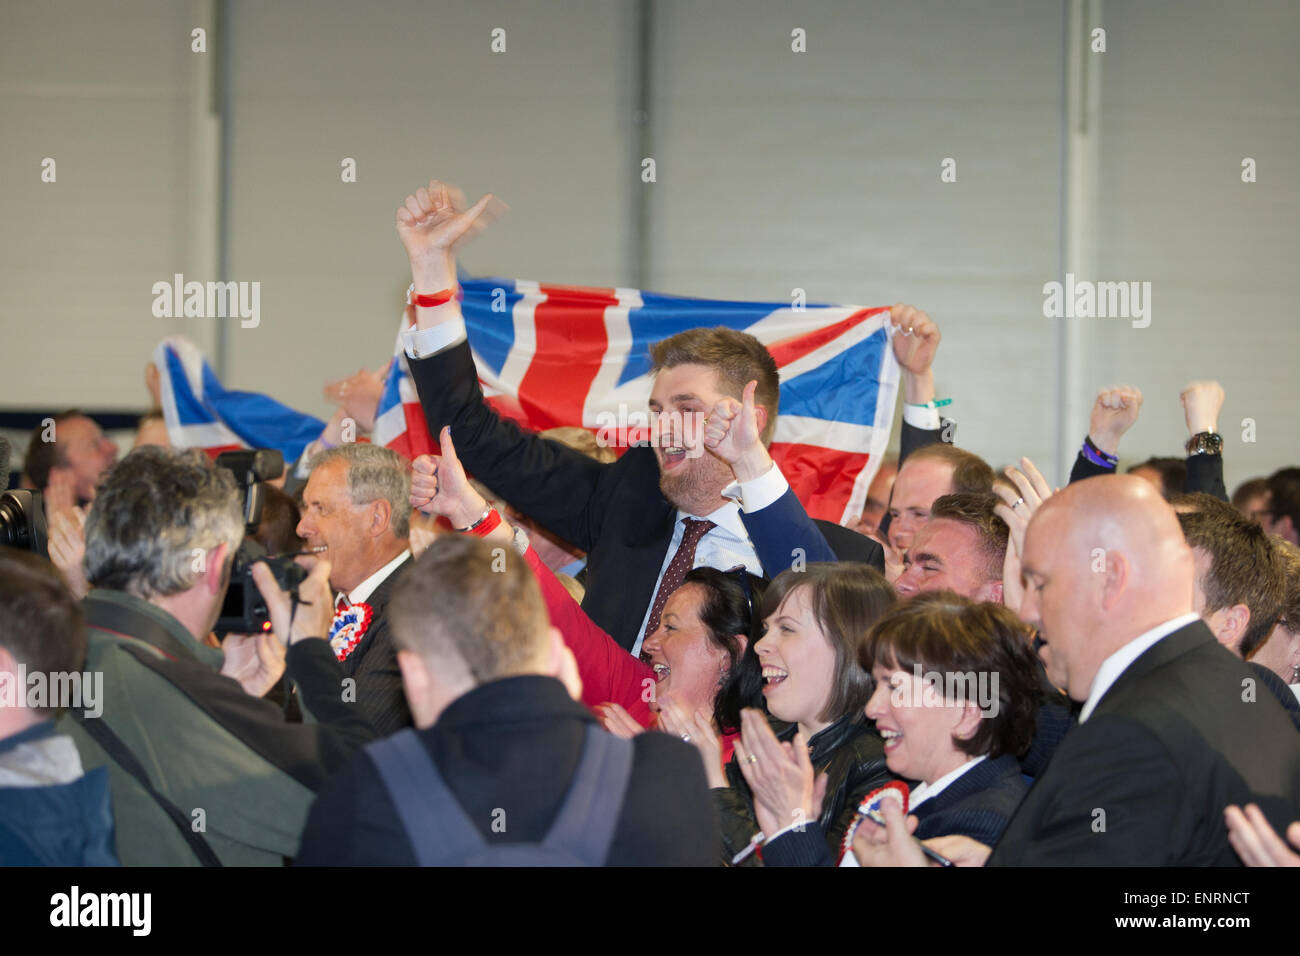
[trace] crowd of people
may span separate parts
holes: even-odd
[[[0,680],[25,692],[0,695],[0,865],[724,865],[761,866],[1300,865],[1300,467],[1283,467],[1226,495],[1218,382],[1191,382],[1184,391],[1186,458],[1150,458],[1120,474],[1118,453],[1144,399],[1131,385],[1099,392],[1068,486],[1054,490],[1029,459],[1001,471],[951,442],[931,371],[942,335],[926,312],[898,304],[887,320],[905,403],[898,461],[882,462],[852,528],[811,518],[768,452],[779,412],[777,364],[752,335],[722,328],[688,330],[653,345],[652,441],[612,453],[580,428],[533,434],[498,416],[484,399],[456,296],[456,247],[486,224],[492,197],[470,205],[436,180],[407,197],[395,224],[412,270],[405,353],[438,454],[407,461],[386,447],[342,440],[341,423],[373,424],[379,374],[364,371],[328,389],[340,411],[283,477],[260,484],[258,514],[248,514],[248,489],[197,449],[172,449],[158,414],[144,417],[135,448],[121,460],[90,417],[69,410],[28,445],[22,481],[44,495],[49,557],[0,547]],[[32,698],[31,674],[79,679],[80,701]],[[261,630],[238,627],[259,599],[268,622]]]

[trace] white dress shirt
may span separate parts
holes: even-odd
[[[1200,619],[1197,614],[1191,612],[1162,624],[1148,631],[1126,644],[1103,661],[1093,679],[1088,697],[1079,714],[1078,723],[1082,724],[1089,717],[1104,695],[1136,659],[1166,636]]]
[[[903,420],[908,424],[920,429],[931,430],[939,430],[942,424],[940,414],[937,408],[905,404],[903,411]]]
[[[381,584],[406,560],[412,555],[410,549],[405,549],[391,561],[366,579],[348,594],[349,603],[358,603],[366,601]]]
[[[455,307],[456,313],[454,318],[424,330],[409,328],[403,331],[404,348],[408,357],[415,359],[429,356],[457,344],[467,337],[464,321],[459,312],[458,304],[454,298],[442,307]]]
[[[673,533],[657,576],[651,599],[641,623],[638,637],[630,653],[638,657],[646,635],[645,631],[659,586],[667,569],[683,540],[686,517],[715,522],[715,526],[702,536],[697,544],[692,567],[712,567],[724,571],[742,564],[752,575],[763,576],[763,569],[741,518],[741,512],[751,513],[769,505],[784,495],[790,485],[774,463],[764,475],[744,483],[734,482],[722,491],[731,501],[706,516],[691,515],[679,510],[674,524]]]
[[[932,783],[923,782],[909,793],[909,813],[913,812],[918,805],[937,796],[968,771],[986,759],[986,755],[980,755],[964,763]]]

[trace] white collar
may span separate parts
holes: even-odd
[[[386,578],[412,555],[409,548],[404,550],[391,561],[366,579],[349,593],[348,598],[350,603],[357,603],[366,601]]]
[[[676,521],[682,525],[685,518],[689,517],[698,520],[705,520],[713,522],[715,526],[727,532],[739,540],[745,542],[749,541],[748,533],[741,518],[741,510],[738,502],[730,500],[707,516],[694,515],[678,509]]]
[[[909,813],[913,811],[917,805],[938,795],[969,770],[986,759],[986,755],[980,755],[961,764],[932,783],[922,783],[911,792],[909,798]]]
[[[1192,611],[1155,627],[1126,644],[1103,661],[1093,679],[1088,696],[1079,714],[1078,723],[1083,723],[1090,715],[1105,694],[1134,661],[1164,637],[1198,620],[1199,616]]]

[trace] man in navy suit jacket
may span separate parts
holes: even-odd
[[[412,265],[416,329],[407,334],[406,351],[431,433],[449,425],[466,469],[547,530],[588,553],[589,578],[583,609],[624,648],[635,651],[652,622],[651,606],[667,568],[684,536],[686,518],[707,519],[715,524],[699,540],[693,563],[729,567],[739,564],[769,577],[802,562],[839,559],[864,561],[883,569],[883,552],[877,543],[837,524],[811,521],[766,451],[775,429],[779,382],[774,360],[753,336],[723,328],[689,330],[655,346],[656,379],[649,406],[655,418],[653,447],[632,447],[616,463],[604,465],[499,419],[484,402],[455,295],[454,244],[476,225],[490,197],[461,213],[444,184],[434,183],[412,195],[398,212],[397,228]],[[757,431],[762,442],[742,441]]]
[[[1300,815],[1300,741],[1284,709],[1270,693],[1250,693],[1255,683],[1248,665],[1220,646],[1193,610],[1194,561],[1174,513],[1152,485],[1134,476],[1107,476],[1080,481],[1047,499],[1028,524],[1022,565],[1025,593],[1020,616],[1040,629],[1049,677],[1083,705],[1078,720],[1030,791],[988,861],[990,865],[1105,865],[1192,866],[1237,864],[1222,818],[1226,805],[1256,803],[1279,830]]]

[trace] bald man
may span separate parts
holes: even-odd
[[[1174,512],[1151,484],[1135,476],[1105,476],[1078,482],[1046,500],[1027,527],[1022,565],[1025,590],[1020,616],[1040,630],[1048,676],[1082,706],[1077,727],[1071,730],[1015,815],[989,861],[990,865],[1122,865],[1177,866],[1237,865],[1222,818],[1225,806],[1255,801],[1278,830],[1300,816],[1300,739],[1279,702],[1257,684],[1247,665],[1221,646],[1194,611],[1194,560]]]

